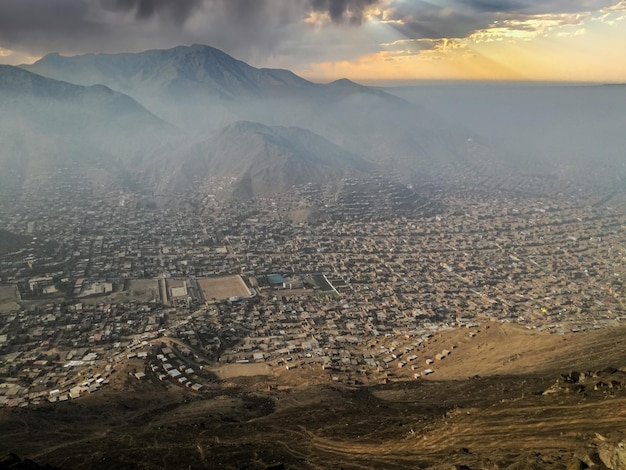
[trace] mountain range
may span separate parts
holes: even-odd
[[[520,155],[503,145],[503,131],[473,125],[471,119],[444,118],[430,107],[404,99],[380,89],[363,86],[345,79],[326,84],[315,84],[287,70],[255,68],[210,46],[194,45],[126,54],[91,54],[69,57],[53,53],[28,66],[0,66],[0,165],[7,169],[0,178],[0,188],[18,192],[24,189],[33,169],[54,168],[66,163],[83,168],[95,167],[110,186],[131,185],[162,193],[192,190],[216,178],[231,179],[229,195],[246,198],[287,192],[295,185],[323,182],[328,187],[336,186],[342,178],[366,174],[373,169],[394,173],[396,181],[414,185],[454,173],[496,174],[525,171],[519,159],[504,158],[505,154]],[[473,105],[474,116],[481,113],[480,102]]]
[[[347,151],[378,165],[397,168],[412,177],[430,173],[432,169],[467,157],[467,140],[473,135],[459,126],[454,126],[436,114],[378,89],[362,86],[345,79],[326,84],[315,84],[285,70],[255,68],[209,46],[195,45],[177,47],[167,50],[153,50],[135,54],[92,54],[71,57],[49,54],[34,64],[22,67],[26,70],[52,78],[86,86],[100,84],[130,96],[164,121],[176,126],[184,133],[197,135],[217,130],[238,121],[256,122],[269,126],[300,127],[317,134]]]
[[[152,50],[136,54],[90,54],[79,56],[65,57],[55,53],[47,55],[32,65],[22,65],[23,69],[52,78],[85,86],[102,84],[134,98],[163,119],[187,130],[200,131],[210,130],[237,120],[251,120],[274,124],[284,120],[290,120],[300,113],[294,113],[294,103],[310,107],[313,103],[323,108],[355,93],[363,93],[392,100],[397,104],[406,102],[383,92],[358,85],[347,80],[340,80],[327,85],[320,85],[308,81],[287,70],[255,68],[212,47],[200,45],[187,46],[181,46],[166,50]],[[269,109],[263,107],[271,102]]]
[[[107,168],[109,172],[116,173],[131,166],[131,162],[152,148],[156,148],[178,134],[178,130],[153,115],[130,97],[101,85],[85,87],[47,78],[16,67],[1,65],[0,70],[0,141],[2,148],[0,155],[0,165],[3,169],[0,181],[3,189],[8,187],[19,192],[20,188],[15,186],[21,181],[26,183],[34,173],[53,169],[68,163]]]

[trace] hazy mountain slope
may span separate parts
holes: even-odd
[[[258,123],[246,122],[237,122],[186,145],[178,144],[168,146],[156,153],[144,167],[140,179],[159,191],[180,190],[190,187],[201,188],[209,179],[226,179],[232,181],[231,194],[240,197],[255,197],[288,192],[295,185],[313,183],[331,186],[337,184],[342,177],[362,175],[368,171],[371,165],[310,131],[292,127],[269,127]]]
[[[16,117],[11,112],[17,113],[40,125],[56,130],[83,130],[76,126],[91,124],[108,125],[112,130],[129,133],[128,124],[133,123],[144,126],[155,134],[170,128],[131,98],[101,85],[86,87],[51,79],[10,66],[0,64],[0,94],[3,100],[2,116],[6,122]],[[53,120],[48,118],[59,110],[68,114],[60,116]]]
[[[171,92],[190,91],[201,85],[204,92],[211,92],[217,96],[233,98],[243,95],[256,95],[290,87],[310,87],[314,85],[286,70],[258,69],[236,59],[217,49],[202,45],[180,46],[165,50],[151,50],[140,53],[110,54],[89,54],[80,56],[66,57],[55,54],[48,54],[33,65],[24,65],[23,68],[85,85],[106,83],[115,88],[129,91],[139,91],[145,87],[167,89]]]
[[[161,117],[180,126],[198,130],[214,129],[242,118],[230,110],[231,100],[265,96],[288,96],[298,90],[316,86],[287,70],[257,69],[216,49],[205,45],[180,46],[166,50],[151,50],[136,54],[92,54],[71,57],[49,54],[34,64],[22,67],[46,76],[83,85],[103,84],[135,98]]]
[[[273,126],[295,126],[311,130],[349,151],[376,163],[395,168],[409,180],[414,176],[426,176],[440,172],[462,160],[470,160],[474,157],[468,150],[467,139],[475,136],[457,124],[452,124],[432,111],[412,104],[382,91],[343,80],[324,85],[311,83],[286,70],[256,69],[218,50],[207,46],[194,45],[190,47],[181,46],[168,50],[154,50],[136,54],[90,55],[63,57],[55,54],[47,56],[34,64],[22,67],[48,76],[86,85],[100,83],[128,94],[162,118],[190,131],[214,130],[239,120],[254,121]]]
[[[0,165],[5,176],[0,179],[1,185],[16,185],[16,175],[21,175],[23,181],[38,171],[65,165],[96,165],[114,173],[127,168],[132,161],[148,149],[153,148],[177,133],[174,128],[158,119],[129,97],[102,86],[83,87],[43,77],[15,67],[0,65],[0,141],[2,148],[0,155]]]

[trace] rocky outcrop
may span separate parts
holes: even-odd
[[[623,388],[626,383],[626,372],[620,370],[613,367],[609,367],[595,372],[588,371],[584,372],[573,371],[568,374],[564,374],[559,377],[552,386],[543,391],[543,395],[548,395],[558,393],[580,393],[597,392],[610,393]]]

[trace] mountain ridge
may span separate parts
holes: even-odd
[[[201,135],[195,140],[181,145],[174,159],[168,148],[155,153],[141,179],[147,178],[150,185],[157,185],[157,190],[169,188],[182,189],[201,186],[210,178],[233,178],[231,194],[239,198],[263,197],[288,192],[295,186],[309,183],[333,185],[344,176],[364,175],[372,168],[371,164],[349,153],[320,136],[308,130],[296,127],[271,126],[249,121],[236,121],[208,135]],[[168,168],[167,179],[163,180],[159,173],[151,173],[155,161],[160,163],[155,166]],[[164,184],[165,188],[158,187]]]
[[[488,151],[476,151],[478,141],[475,136],[458,126],[454,126],[435,113],[378,89],[367,87],[343,78],[326,84],[312,83],[287,70],[255,68],[217,49],[202,44],[164,49],[155,49],[139,53],[99,54],[65,57],[58,54],[49,54],[34,64],[22,66],[27,70],[85,85],[101,84],[131,97],[160,119],[177,127],[189,140],[200,139],[233,123],[241,121],[257,122],[270,127],[292,127],[306,129],[338,147],[379,167],[396,169],[404,184],[431,179],[461,162],[471,170]],[[169,181],[176,187],[187,184],[169,174],[156,178],[157,169],[147,181]],[[153,151],[143,153],[142,161],[148,161]],[[176,147],[167,146],[171,153],[180,153]],[[280,153],[285,150],[282,145],[272,148]],[[248,147],[247,152],[254,156],[255,150]],[[243,153],[232,158],[247,158]],[[292,175],[294,181],[303,180]]]
[[[277,123],[278,116],[266,116],[259,112],[258,107],[268,114],[268,107],[273,109],[276,115],[286,114],[298,127],[304,127],[302,116],[295,116],[286,101],[295,100],[306,108],[318,107],[317,114],[324,114],[324,108],[333,107],[338,101],[355,94],[374,96],[397,105],[410,106],[406,101],[380,90],[360,85],[344,78],[327,84],[313,83],[286,69],[256,68],[213,47],[195,44],[191,46],[179,46],[169,49],[154,49],[137,53],[103,54],[89,54],[73,56],[62,56],[56,53],[49,54],[33,64],[21,65],[24,69],[53,78],[85,86],[100,84],[129,95],[161,118],[180,127],[200,131],[216,129],[234,121],[244,120],[259,121],[272,125],[292,125],[287,119]]]
[[[222,97],[232,98],[234,92],[257,93],[263,88],[284,84],[310,87],[312,83],[285,69],[256,68],[227,54],[221,50],[205,45],[195,44],[191,46],[179,46],[169,49],[153,49],[138,53],[98,54],[89,54],[74,56],[63,56],[56,53],[49,54],[33,64],[19,66],[25,69],[85,86],[110,81],[117,84],[121,91],[132,87],[130,82],[125,83],[120,77],[126,76],[138,81],[145,81],[152,78],[148,73],[154,73],[153,67],[157,64],[161,65],[166,64],[167,68],[159,69],[160,73],[166,73],[169,80],[182,80],[210,84]],[[96,69],[90,71],[89,66]]]
[[[133,99],[102,85],[86,87],[52,79],[13,66],[0,66],[0,135],[4,151],[0,155],[0,166],[11,169],[0,177],[3,186],[14,189],[19,194],[30,179],[37,188],[41,185],[40,176],[51,178],[57,173],[53,170],[63,162],[88,167],[100,167],[110,174],[112,184],[118,177],[120,171],[126,171],[139,156],[150,148],[155,148],[179,132],[149,112]]]

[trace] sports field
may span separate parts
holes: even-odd
[[[124,303],[133,300],[139,302],[148,302],[152,300],[159,300],[158,280],[154,279],[135,279],[131,280],[126,280],[122,290],[103,296],[86,297],[80,301],[87,304],[108,303]]]
[[[12,285],[8,285],[4,286],[0,286],[0,313],[7,313],[19,309],[17,290],[16,286]]]
[[[221,380],[237,377],[246,377],[264,375],[272,375],[271,367],[267,364],[257,363],[247,363],[245,364],[226,364],[212,370]]]
[[[203,296],[205,300],[209,301],[213,299],[222,300],[228,299],[232,297],[249,297],[252,295],[240,275],[234,275],[232,276],[219,277],[211,278],[197,279],[197,283],[202,291]]]

